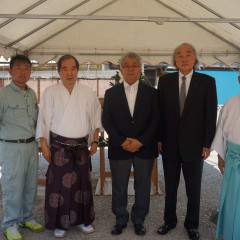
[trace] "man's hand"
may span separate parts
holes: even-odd
[[[93,142],[90,147],[90,151],[89,149],[90,153],[90,156],[94,155],[97,151],[98,144],[95,142]]]
[[[45,138],[40,138],[40,145],[42,153],[45,159],[50,163],[51,161],[51,152],[49,147]]]
[[[204,161],[205,160],[209,157],[210,153],[210,148],[203,147],[202,152],[202,156]]]
[[[225,161],[223,160],[219,154],[218,155],[218,167],[221,173],[224,174],[225,165]]]
[[[89,150],[90,154],[91,157],[93,155],[97,152],[98,142],[100,129],[98,127],[93,133],[92,138],[93,142],[92,142]]]
[[[135,152],[139,150],[142,146],[143,145],[139,140],[132,138],[127,138],[122,145],[123,149],[130,152]]]
[[[129,147],[130,141],[127,137],[125,140],[121,145],[123,149],[127,148],[128,145]]]

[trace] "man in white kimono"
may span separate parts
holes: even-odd
[[[77,225],[83,231],[87,233],[93,232],[94,230],[91,224],[94,219],[93,199],[91,185],[89,167],[89,156],[95,154],[97,150],[98,136],[99,130],[101,126],[101,107],[96,95],[91,89],[77,82],[77,76],[79,68],[79,64],[76,58],[70,55],[64,55],[59,60],[57,65],[59,74],[61,79],[60,83],[49,87],[45,90],[40,105],[40,109],[37,127],[37,138],[39,138],[42,151],[45,158],[49,163],[47,174],[45,209],[45,222],[46,228],[54,230],[55,237],[63,237],[70,226]],[[90,141],[90,151],[87,148]],[[90,135],[92,136],[89,141]]]

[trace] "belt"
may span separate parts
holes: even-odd
[[[70,148],[79,148],[83,147],[81,148],[87,147],[87,143],[85,142],[77,144],[73,144],[63,143],[57,140],[55,140],[55,142],[63,146]]]
[[[35,139],[35,137],[31,137],[31,138],[24,139],[10,140],[0,139],[1,142],[14,143],[30,143],[34,141]]]

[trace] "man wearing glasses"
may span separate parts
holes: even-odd
[[[144,225],[144,221],[149,209],[151,181],[151,172],[154,158],[158,156],[157,145],[157,138],[156,134],[159,117],[159,113],[157,91],[139,80],[141,72],[141,59],[136,53],[128,53],[122,57],[120,64],[120,68],[123,78],[123,83],[114,86],[106,91],[104,101],[102,120],[102,124],[109,136],[109,141],[108,154],[110,161],[110,166],[112,174],[112,210],[116,217],[116,223],[111,232],[114,235],[119,235],[127,225],[129,214],[127,210],[127,193],[129,177],[132,165],[134,169],[134,178],[135,200],[131,213],[131,219],[134,225],[136,235],[144,235],[146,232]]]

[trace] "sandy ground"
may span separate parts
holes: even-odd
[[[96,231],[90,235],[85,235],[75,228],[70,230],[65,238],[67,240],[79,240],[96,239],[100,240],[111,239],[132,240],[137,239],[156,240],[154,239],[169,240],[181,240],[188,239],[186,232],[183,226],[186,208],[185,186],[181,175],[181,180],[178,192],[178,205],[177,207],[178,223],[177,227],[168,234],[164,236],[159,236],[156,232],[159,225],[163,223],[164,194],[151,196],[151,203],[149,215],[147,217],[145,222],[147,233],[144,237],[136,236],[131,222],[129,222],[127,229],[119,236],[112,236],[110,233],[112,227],[115,223],[114,217],[111,211],[111,196],[94,196],[96,214],[96,218],[94,224]],[[202,184],[201,207],[200,218],[200,224],[199,229],[202,240],[213,240],[215,233],[215,226],[209,219],[218,206],[219,192],[222,177],[216,167],[216,156],[212,155],[204,164]],[[38,195],[34,212],[36,219],[42,223],[43,223],[44,193],[44,187],[39,187]],[[32,233],[27,230],[23,230],[24,240],[33,240],[54,239],[52,231],[46,231],[42,233]],[[99,172],[99,163],[98,154],[92,159],[93,167],[93,185],[95,188]],[[160,187],[164,192],[164,186],[162,166],[160,159],[158,162],[159,174],[159,181]],[[48,164],[42,159],[40,162],[39,175],[43,176]],[[134,200],[134,196],[129,196],[129,211]],[[0,208],[0,216],[2,219],[2,208]],[[0,235],[0,239],[4,239],[2,235]],[[107,167],[108,170],[108,161],[106,161]]]

